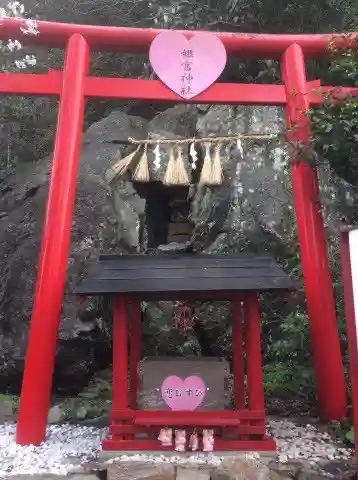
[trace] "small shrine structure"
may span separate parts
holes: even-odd
[[[258,256],[251,254],[223,255],[187,254],[163,254],[154,256],[146,255],[103,255],[76,289],[76,293],[82,296],[105,296],[108,300],[113,299],[113,387],[111,421],[109,432],[110,437],[103,442],[104,450],[172,450],[174,445],[163,446],[157,439],[160,431],[164,427],[197,432],[200,439],[203,429],[213,429],[215,436],[214,450],[247,450],[270,451],[276,449],[275,442],[266,435],[262,376],[259,295],[266,292],[286,292],[295,289],[294,284],[270,256]],[[219,410],[196,409],[186,410],[142,410],[138,409],[138,365],[141,358],[141,301],[156,300],[229,300],[232,307],[232,370],[234,382],[234,408]]]

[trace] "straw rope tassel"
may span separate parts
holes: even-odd
[[[190,183],[189,178],[185,165],[183,157],[182,147],[178,146],[177,150],[176,165],[175,163],[176,173],[176,184],[179,185],[189,185]]]
[[[177,180],[176,175],[176,160],[175,155],[174,148],[171,144],[169,151],[169,158],[166,171],[164,176],[163,183],[166,185],[175,185]]]
[[[212,174],[212,161],[210,151],[211,144],[209,143],[205,143],[205,154],[202,168],[199,183],[201,185],[210,185]]]
[[[123,175],[130,167],[142,147],[141,144],[137,146],[136,150],[124,158],[119,159],[110,167],[109,167],[105,174],[105,179],[109,184],[116,178]]]
[[[133,179],[139,182],[145,183],[150,181],[150,176],[148,163],[147,150],[147,144],[145,144],[143,154],[133,174]]]
[[[212,163],[211,173],[210,184],[213,185],[220,185],[222,182],[223,174],[220,155],[221,144],[220,142],[216,144]]]

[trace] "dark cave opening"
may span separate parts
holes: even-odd
[[[159,182],[142,183],[134,182],[134,186],[138,194],[146,200],[145,215],[145,224],[147,232],[147,249],[152,250],[157,248],[161,245],[167,245],[171,243],[184,243],[190,241],[192,230],[192,225],[189,220],[190,202],[188,199],[189,186],[167,186]]]

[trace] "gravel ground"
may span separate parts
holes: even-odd
[[[93,427],[66,425],[52,425],[47,428],[47,440],[40,446],[36,447],[32,446],[22,447],[17,445],[14,440],[15,430],[15,424],[0,425],[0,478],[13,475],[26,474],[38,474],[43,473],[63,475],[78,468],[81,464],[93,461],[97,458],[101,448],[101,443],[108,429],[97,429]],[[267,428],[269,433],[276,438],[279,452],[278,459],[284,463],[290,460],[308,460],[313,463],[318,463],[322,461],[347,460],[351,458],[353,454],[352,450],[336,444],[329,434],[320,432],[312,425],[297,426],[292,422],[287,420],[269,421]],[[219,465],[223,458],[214,454],[206,455],[202,454],[189,456],[184,460],[174,455],[167,457],[146,455],[123,455],[118,460],[123,462],[134,461],[152,461],[156,463],[166,462],[175,463],[209,463],[213,465]]]
[[[267,427],[268,431],[276,440],[279,454],[278,458],[280,462],[285,462],[288,460],[308,460],[314,463],[337,460],[348,460],[354,455],[353,449],[348,448],[343,445],[338,445],[331,437],[328,433],[319,431],[315,426],[308,424],[303,426],[299,426],[288,420],[280,420],[276,421],[270,421]]]
[[[28,474],[36,474],[45,473],[63,475],[75,469],[79,462],[82,463],[92,460],[97,457],[100,451],[102,439],[105,437],[107,429],[97,429],[89,427],[85,427],[69,425],[52,425],[47,428],[47,439],[39,446],[20,446],[15,443],[15,430],[16,428],[14,424],[0,425],[0,478],[11,475]]]

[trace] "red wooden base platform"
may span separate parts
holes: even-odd
[[[214,451],[248,451],[271,452],[276,452],[276,444],[274,440],[269,437],[265,436],[261,439],[257,440],[227,440],[215,439]],[[170,451],[174,450],[174,447],[165,447],[161,446],[160,442],[156,440],[141,439],[129,440],[120,440],[114,438],[110,439],[106,439],[102,444],[103,451],[137,451],[141,450],[146,451]]]
[[[103,450],[109,450],[138,451],[136,450],[167,451],[174,450],[174,447],[163,447],[157,439],[160,429],[165,427],[182,428],[186,429],[189,437],[194,425],[200,439],[204,428],[213,428],[215,436],[215,451],[228,451],[232,450],[239,451],[276,451],[275,441],[266,435],[264,411],[241,410],[221,411],[139,411],[129,410],[113,411],[111,424],[109,430],[110,438],[103,441]]]

